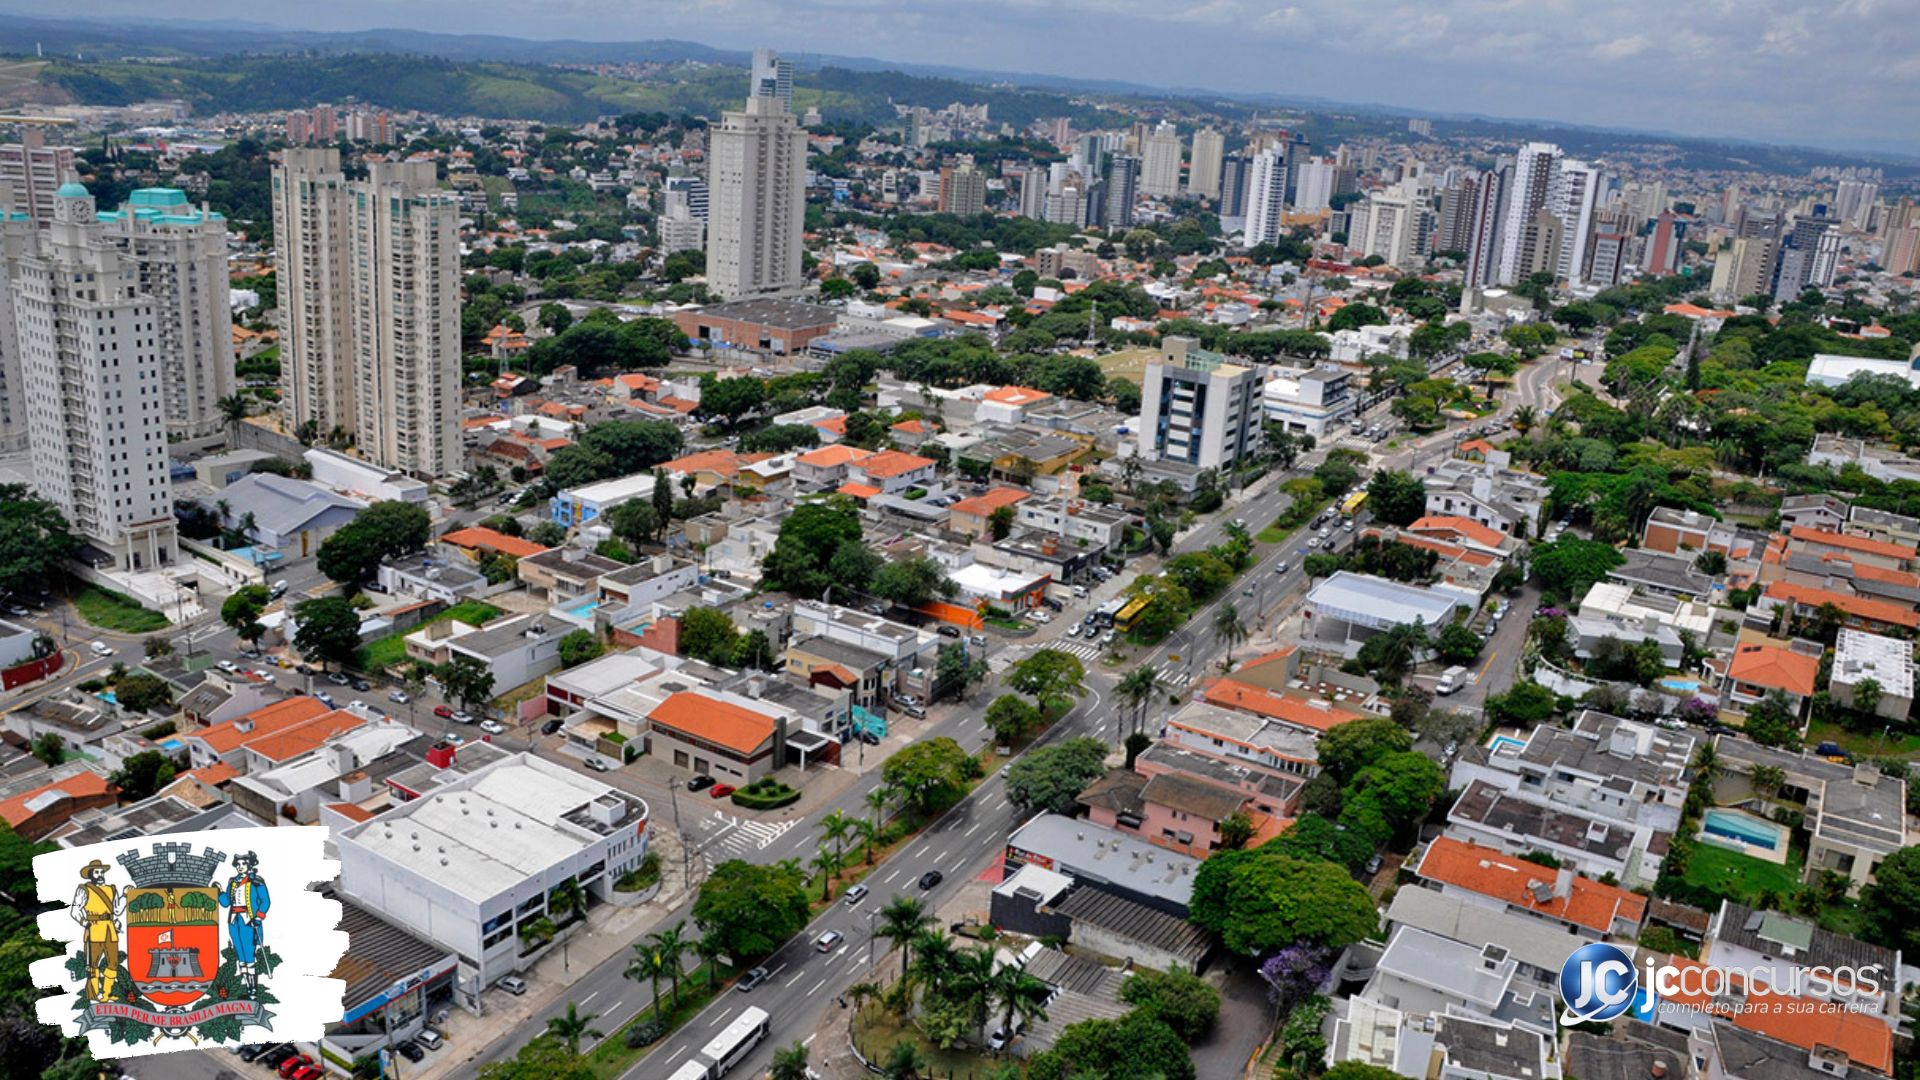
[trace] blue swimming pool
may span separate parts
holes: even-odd
[[[1704,834],[1737,841],[1743,844],[1771,851],[1781,848],[1786,842],[1786,828],[1742,812],[1719,808],[1710,808],[1702,816],[1702,829]]]
[[[1689,695],[1698,693],[1700,686],[1699,680],[1684,678],[1666,678],[1659,681],[1660,688],[1679,694]]]
[[[1517,753],[1525,747],[1525,741],[1508,735],[1495,735],[1487,745],[1489,750],[1496,753],[1504,750]]]

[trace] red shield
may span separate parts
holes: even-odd
[[[219,910],[216,891],[210,887],[163,887],[134,888],[127,891],[125,963],[138,995],[155,1004],[165,1006],[186,1006],[197,1002],[209,992],[220,965]]]

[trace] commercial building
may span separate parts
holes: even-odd
[[[1026,865],[1036,865],[1071,877],[1081,886],[1107,892],[1154,910],[1184,918],[1191,900],[1194,876],[1201,860],[1174,852],[1121,832],[1053,813],[1040,813],[1011,833],[1005,848],[1005,872],[1010,876]]]
[[[463,776],[446,777],[421,797],[404,803],[359,826],[335,832],[342,890],[358,903],[413,934],[451,949],[459,959],[456,997],[473,1008],[481,991],[503,976],[524,968],[540,951],[528,949],[523,933],[535,920],[563,921],[561,913],[549,909],[549,899],[563,882],[577,882],[591,907],[613,898],[613,883],[640,863],[648,849],[648,808],[642,800],[531,754],[519,754]]]
[[[795,292],[804,284],[802,265],[807,138],[790,111],[791,68],[786,68],[784,100],[779,90],[767,94],[767,79],[759,80],[742,110],[726,110],[721,123],[708,131],[710,207],[708,223],[706,278],[710,289],[727,300]],[[773,71],[778,72],[785,63],[767,52]],[[772,85],[777,88],[782,81],[776,74]]]
[[[1350,415],[1357,402],[1351,391],[1352,374],[1342,367],[1329,364],[1303,370],[1272,367],[1262,392],[1262,402],[1267,422],[1283,424],[1289,432],[1306,434],[1322,441],[1332,425]]]
[[[180,317],[143,288],[140,262],[117,245],[104,242],[94,200],[80,184],[68,182],[54,191],[51,216],[44,228],[14,216],[0,223],[0,277],[11,300],[13,339],[0,345],[20,374],[18,401],[24,416],[36,490],[59,509],[92,549],[86,559],[97,568],[130,573],[153,572],[176,562],[177,544],[167,458],[166,385],[168,344],[157,328]]]
[[[256,554],[275,551],[289,558],[305,558],[315,554],[322,541],[350,522],[369,504],[336,494],[318,484],[268,473],[250,473],[228,486],[221,499],[228,508],[221,526],[236,529],[250,515],[253,529],[251,537]]]
[[[1161,355],[1148,363],[1144,372],[1139,454],[1150,459],[1181,462],[1201,468],[1229,467],[1252,451],[1260,429],[1259,380],[1256,370],[1230,361],[1225,356],[1202,349],[1195,339],[1176,335],[1163,340]]]
[[[1381,631],[1397,625],[1419,622],[1431,631],[1445,625],[1463,603],[1454,593],[1403,583],[1342,570],[1314,585],[1307,595],[1302,613],[1308,624],[1303,635],[1319,646],[1346,653],[1356,652],[1364,640]]]
[[[439,476],[460,468],[460,255],[457,195],[437,189],[433,161],[372,162],[367,181],[355,184],[350,195],[352,315],[356,450],[375,464],[420,476]]]
[[[675,325],[695,344],[720,349],[741,349],[778,355],[799,355],[813,340],[832,334],[837,327],[839,315],[834,309],[818,305],[778,299],[757,299],[732,301],[674,314]]]
[[[564,490],[556,493],[550,501],[550,520],[564,527],[582,526],[599,519],[619,505],[633,500],[650,498],[655,482],[653,472],[646,471]]]

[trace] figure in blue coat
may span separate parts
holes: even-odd
[[[218,896],[218,904],[229,909],[228,919],[229,935],[235,951],[237,974],[251,985],[257,986],[256,956],[263,939],[263,920],[270,908],[270,897],[266,883],[256,871],[258,855],[249,851],[232,856],[236,872]]]

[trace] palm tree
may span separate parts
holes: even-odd
[[[231,434],[238,426],[247,416],[249,412],[248,403],[244,397],[236,393],[217,399],[216,407],[224,419]]]
[[[236,529],[249,544],[253,543],[257,525],[255,513],[251,511],[246,511],[242,515]]]
[[[1787,779],[1783,768],[1769,765],[1755,765],[1751,772],[1751,783],[1754,791],[1764,799],[1771,799],[1778,794]]]
[[[1226,644],[1226,666],[1231,668],[1233,648],[1248,638],[1248,631],[1241,619],[1235,605],[1229,602],[1220,610],[1215,619],[1215,631]]]
[[[824,842],[808,864],[818,871],[822,886],[822,903],[830,900],[833,879],[842,867],[841,857]]]
[[[1694,768],[1700,772],[1702,776],[1710,782],[1719,774],[1719,764],[1717,758],[1717,750],[1714,743],[1709,741],[1701,743],[1696,753],[1694,761]]]
[[[870,866],[875,863],[875,846],[880,836],[880,831],[874,822],[864,819],[853,819],[853,825],[856,841],[864,846],[866,863]]]
[[[660,1019],[662,1000],[658,992],[660,978],[669,973],[662,957],[651,949],[649,942],[637,942],[632,945],[634,955],[623,972],[623,977],[637,981],[644,979],[651,981],[655,1018]]]
[[[550,894],[548,900],[548,911],[557,921],[566,922],[570,916],[583,912],[585,904],[585,897],[577,879],[569,878],[555,887]]]
[[[1009,1032],[1013,1030],[1016,1017],[1023,1022],[1047,1018],[1044,1006],[1051,993],[1048,985],[1018,968],[1006,966],[996,971],[989,982],[988,991],[990,997],[1004,1013],[999,1029]]]
[[[887,1052],[882,1068],[882,1075],[888,1080],[919,1080],[922,1070],[928,1063],[916,1043],[902,1036]]]
[[[682,920],[671,927],[651,934],[647,940],[648,951],[658,957],[665,968],[670,980],[670,990],[673,1002],[677,1007],[679,979],[682,975],[682,963],[686,954],[695,948],[695,943],[684,934],[686,923]]]
[[[897,896],[881,909],[878,926],[874,933],[902,951],[902,980],[906,978],[913,942],[920,933],[935,923],[935,919],[922,900],[909,896]]]
[[[1153,701],[1160,688],[1160,680],[1156,670],[1146,665],[1140,665],[1130,672],[1119,681],[1116,687],[1117,696],[1131,708],[1133,715],[1133,730],[1138,731],[1142,722],[1145,707]]]
[[[853,832],[853,820],[840,809],[836,808],[821,817],[819,824],[823,841],[833,844],[835,856],[843,861],[845,843]]]
[[[807,1046],[798,1041],[776,1051],[768,1073],[768,1080],[807,1080],[809,1072],[808,1066],[809,1060]]]
[[[882,989],[878,984],[871,981],[862,981],[849,987],[845,993],[848,998],[852,1000],[856,1014],[870,1001],[881,997]]]
[[[864,798],[865,805],[872,811],[871,820],[877,832],[882,824],[881,818],[895,798],[897,792],[891,785],[883,784],[869,791]]]
[[[591,1027],[591,1023],[599,1014],[580,1014],[578,1003],[569,1002],[565,1014],[549,1018],[547,1022],[547,1033],[565,1044],[570,1056],[578,1057],[579,1053],[579,1044],[582,1038],[591,1037],[596,1039],[605,1033]]]
[[[975,1030],[983,1033],[992,1010],[992,989],[994,978],[994,950],[990,947],[977,947],[956,952],[950,961],[946,993],[949,1000],[964,1000]]]
[[[959,953],[954,946],[953,939],[935,925],[916,933],[912,941],[913,958],[901,987],[904,994],[910,985],[919,987],[934,997],[939,997],[945,992],[958,972]]]
[[[717,987],[717,974],[720,957],[727,954],[727,946],[720,938],[710,933],[695,941],[692,946],[693,950],[701,959],[708,973],[708,989],[711,993]]]
[[[1512,418],[1512,424],[1523,436],[1529,432],[1535,424],[1537,419],[1537,413],[1534,405],[1522,404],[1515,408]]]

